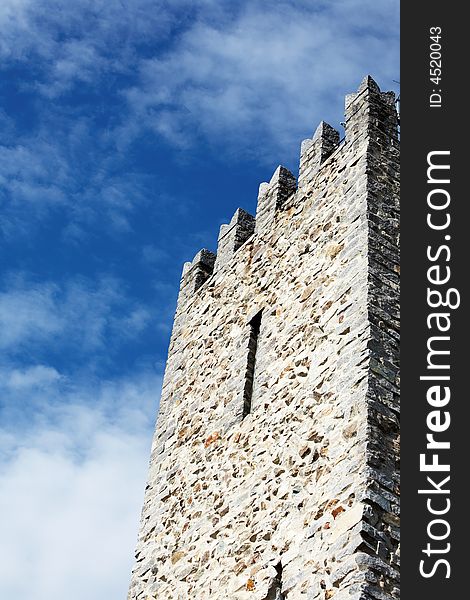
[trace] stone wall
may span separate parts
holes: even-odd
[[[260,185],[256,224],[241,211],[221,233],[217,258],[206,250],[185,265],[168,357],[146,491],[129,600],[213,599],[248,600],[288,599],[389,599],[398,597],[398,308],[398,178],[399,158],[397,124],[393,93],[381,93],[374,81],[367,76],[356,93],[346,97],[346,137],[342,143],[333,128],[322,122],[311,140],[302,143],[299,188],[288,169],[278,168],[270,182]],[[253,362],[253,318],[262,311]],[[247,412],[247,376],[253,378]]]

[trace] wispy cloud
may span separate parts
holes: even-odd
[[[75,242],[104,218],[114,232],[131,232],[130,216],[147,197],[150,178],[154,183],[155,173],[132,165],[132,143],[150,137],[157,148],[161,143],[183,151],[188,161],[201,143],[230,160],[241,155],[263,163],[277,161],[298,151],[299,140],[311,133],[320,119],[341,122],[344,92],[355,89],[362,75],[369,71],[388,89],[397,77],[398,6],[396,0],[271,1],[251,0],[222,5],[214,0],[135,0],[131,1],[5,0],[0,11],[3,40],[0,50],[0,60],[7,69],[29,61],[29,79],[22,84],[35,117],[33,131],[24,132],[3,118],[7,134],[0,149],[0,180],[3,190],[3,207],[0,228],[9,239],[59,210],[68,216],[63,238]],[[164,190],[159,190],[158,204],[164,204]]]
[[[346,2],[245,2],[233,18],[219,22],[208,19],[200,19],[184,32],[173,48],[165,54],[141,62],[139,83],[125,93],[135,119],[173,143],[184,145],[202,135],[222,145],[230,151],[235,147],[247,146],[246,139],[254,140],[255,152],[264,156],[269,155],[284,143],[290,143],[307,127],[314,127],[313,118],[327,118],[340,113],[344,93],[357,87],[359,74],[370,72],[390,86],[396,74],[396,52],[390,38],[398,35],[398,13],[395,1],[369,2],[353,1]],[[393,20],[395,28],[389,26]]]
[[[36,365],[25,368],[0,369],[0,388],[11,391],[17,392],[30,391],[38,388],[42,389],[59,380],[61,376],[56,369],[43,365]]]
[[[37,410],[29,421],[16,419],[15,431],[2,427],[0,431],[0,517],[2,536],[0,547],[0,597],[5,598],[17,597],[38,600],[66,597],[72,600],[94,600],[123,597],[128,583],[145,480],[151,429],[154,421],[147,416],[155,412],[161,378],[138,372],[133,378],[80,386],[57,386],[57,373],[48,367],[34,366],[21,372],[13,371],[6,380],[0,377],[0,393],[5,392],[5,386],[19,394],[27,388],[41,410]]]
[[[166,36],[174,18],[174,10],[170,10],[171,3],[158,0],[78,0],[72,3],[65,0],[3,0],[0,9],[0,23],[3,34],[0,46],[0,57],[5,61],[29,59],[41,60],[41,68],[37,73],[37,81],[48,81],[52,87],[47,93],[51,97],[55,85],[59,94],[76,81],[89,82],[91,77],[104,72],[121,72],[128,67],[128,61],[124,60],[127,55],[132,56],[135,44],[143,44],[161,35]],[[181,2],[174,2],[176,7]]]
[[[129,218],[137,208],[147,202],[147,187],[155,175],[136,172],[130,166],[125,173],[122,169],[123,157],[105,131],[94,132],[93,115],[76,117],[59,115],[48,115],[44,113],[42,118],[46,121],[33,133],[18,133],[11,123],[0,147],[0,203],[2,210],[0,217],[0,234],[9,241],[21,234],[26,234],[51,217],[59,215],[67,220],[67,226],[63,228],[65,237],[73,240],[86,237],[86,233],[105,220],[107,227],[101,231],[106,235],[115,232],[120,233],[131,229]]]
[[[7,288],[0,293],[0,348],[17,354],[27,348],[32,349],[37,344],[50,344],[59,345],[62,349],[71,347],[83,353],[99,350],[113,338],[115,345],[136,337],[154,320],[154,327],[157,323],[157,316],[151,312],[149,308],[128,295],[121,281],[105,275],[97,281],[76,277],[60,284],[49,282],[33,283],[17,275],[7,279]]]
[[[0,218],[0,234],[16,235],[24,228],[29,229],[32,220],[40,219],[50,210],[66,206],[67,202],[66,192],[71,183],[68,163],[55,142],[35,136],[26,138],[23,143],[0,145],[0,202],[3,208]],[[15,135],[10,133],[11,139]]]

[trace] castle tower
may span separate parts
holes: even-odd
[[[322,121],[312,138],[302,144],[298,185],[289,170],[279,166],[269,183],[261,184],[256,219],[238,209],[229,225],[221,227],[217,256],[204,249],[184,269],[166,368],[130,590],[128,600],[302,600],[385,600],[398,597],[399,534],[398,475],[398,363],[399,305],[398,230],[399,152],[394,93],[382,93],[371,77],[365,77],[357,92],[346,97],[345,139],[340,142],[338,132]]]

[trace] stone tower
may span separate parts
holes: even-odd
[[[346,96],[344,141],[333,128],[322,121],[312,138],[302,142],[298,183],[287,169],[279,166],[270,181],[260,185],[256,219],[239,208],[230,223],[221,227],[216,255],[204,249],[184,266],[153,445],[129,600],[282,600],[364,600],[398,598],[399,566],[398,441],[399,276],[398,255],[399,197],[399,145],[394,93],[382,93],[370,76],[364,79],[357,92]]]

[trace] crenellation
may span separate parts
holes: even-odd
[[[214,273],[220,270],[226,263],[230,261],[234,254],[247,239],[254,233],[255,227],[255,217],[239,207],[235,212],[229,224],[225,224],[221,225],[218,240],[217,256],[214,268]]]
[[[297,185],[294,175],[286,168],[280,165],[275,171],[269,183],[263,183],[260,185],[258,199],[256,214],[256,218],[255,233],[261,236],[263,231],[268,230],[272,227],[274,219],[279,210],[281,210],[287,199],[295,192]]]
[[[129,600],[264,600],[271,599],[396,600],[399,596],[399,145],[394,95],[382,92],[369,76],[346,101],[346,141],[339,145],[339,133],[322,122],[312,139],[302,145],[298,187],[290,171],[279,166],[269,183],[261,183],[256,220],[239,208],[229,224],[221,227],[217,256],[204,249],[184,269],[162,391]]]
[[[393,92],[381,92],[377,84],[371,77],[367,76],[362,81],[356,93],[347,95],[345,101],[345,138],[347,143],[362,144],[364,136],[370,136],[371,128],[375,130],[376,140],[380,139],[380,136],[386,135],[385,144],[397,145],[398,139],[398,115],[396,111],[395,96]],[[370,141],[375,141],[373,136]]]
[[[201,249],[195,256],[192,262],[187,262],[184,264],[180,286],[180,290],[178,298],[178,306],[185,304],[210,276],[213,272],[216,259],[216,255],[207,249]]]
[[[339,144],[340,139],[339,132],[322,120],[316,130],[312,139],[304,140],[301,146],[301,152],[299,170],[299,179],[298,183],[300,191],[308,188],[324,161],[329,157]]]

